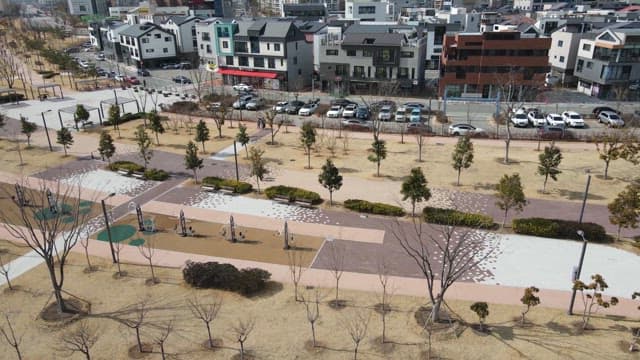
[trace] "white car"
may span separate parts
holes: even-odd
[[[398,122],[403,122],[407,121],[406,110],[406,108],[404,107],[398,107],[400,108],[396,109],[395,117],[395,121]]]
[[[564,120],[562,116],[558,114],[551,113],[546,116],[546,124],[553,126],[564,126],[565,124]]]
[[[117,75],[113,78],[117,81],[124,81],[125,79],[125,75],[120,74],[118,75]]]
[[[582,117],[579,113],[572,111],[567,111],[562,113],[562,116],[564,120],[564,122],[566,126],[574,127],[580,127],[580,128],[585,126],[584,121]]]
[[[254,88],[250,85],[242,83],[234,85],[233,86],[232,88],[237,91],[252,91],[253,89]]]
[[[527,115],[528,120],[531,125],[535,127],[540,127],[545,125],[545,118],[543,114],[541,112],[537,111],[530,111]]]
[[[468,124],[455,124],[449,126],[448,131],[450,135],[457,136],[475,135],[476,134],[484,133],[484,129],[478,128]]]
[[[304,105],[303,105],[298,112],[298,115],[303,116],[309,116],[313,114],[317,108],[318,107],[317,103],[308,103]]]
[[[392,117],[392,107],[390,106],[382,106],[382,107],[379,112],[378,116],[378,120],[383,121],[390,121]]]
[[[286,101],[282,101],[275,104],[272,109],[277,113],[284,113],[286,108],[289,103]]]
[[[351,118],[355,117],[356,109],[357,111],[358,105],[356,104],[348,104],[344,109],[342,113],[342,117],[345,118]]]
[[[517,126],[523,127],[527,127],[529,123],[528,117],[524,111],[518,111],[510,119],[514,126],[519,127]]]
[[[341,106],[337,105],[334,105],[330,107],[331,108],[327,111],[326,116],[329,118],[337,118],[341,117],[343,112],[343,108]]]

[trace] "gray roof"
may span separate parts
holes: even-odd
[[[235,36],[249,36],[249,32],[259,32],[259,36],[274,38],[286,38],[287,35],[293,23],[291,20],[282,20],[260,19],[261,20],[249,21],[238,21],[238,31]]]
[[[178,26],[191,21],[196,20],[203,20],[206,18],[202,16],[198,16],[190,15],[188,16],[173,16],[169,17],[165,23],[172,21]]]
[[[372,34],[350,33],[345,33],[342,44],[344,46],[392,46],[396,46],[400,47],[406,39],[405,34],[393,33],[380,33]]]
[[[291,3],[287,3],[289,4],[283,4],[283,10],[285,11],[294,9],[299,10],[326,10],[326,8],[324,4],[318,3],[301,3],[297,4]]]
[[[154,29],[160,29],[157,25],[150,23],[147,23],[143,24],[137,24],[131,25],[127,28],[121,31],[120,35],[135,37],[139,37]]]
[[[327,26],[327,24],[322,22],[314,21],[295,21],[295,25],[299,28],[298,29],[304,33],[315,33],[320,30]]]

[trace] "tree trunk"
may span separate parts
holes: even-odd
[[[505,209],[504,214],[502,226],[504,228],[506,224],[507,217],[508,211],[508,209]]]
[[[260,194],[260,191],[259,180],[258,176],[256,176],[256,177],[257,193]]]
[[[312,339],[313,347],[316,347],[316,343],[315,328],[313,321],[311,324],[312,335]]]
[[[213,348],[213,341],[210,328],[210,323],[205,321],[208,335],[209,347],[212,348]]]
[[[359,343],[356,343],[356,345],[354,351],[354,360],[357,360],[357,356],[358,352]]]
[[[384,344],[386,341],[386,308],[385,310],[386,305],[383,301],[382,308],[382,329],[381,342]]]
[[[546,193],[546,186],[548,179],[548,175],[549,174],[545,175],[545,179],[543,185],[543,193]]]
[[[27,135],[27,139],[28,147],[30,147],[30,136],[31,138],[30,134],[28,137]]]
[[[378,160],[377,163],[377,177],[380,177],[380,160]]]
[[[88,252],[88,243],[86,248],[85,246],[85,254],[88,266],[88,269],[91,270],[92,268],[92,266],[90,262],[90,258]]]
[[[67,310],[62,294],[61,288],[57,280],[53,261],[53,257],[51,260],[46,263],[49,273],[51,282],[52,282],[54,293],[59,314],[65,313]]]
[[[152,283],[155,283],[155,276],[154,269],[151,256],[149,256],[149,262],[152,278],[151,276]]]
[[[197,174],[196,170],[197,171],[194,167],[193,173],[194,175],[194,180],[196,184],[198,183]]]
[[[13,288],[9,277],[8,270],[7,268],[7,271],[4,271],[4,275],[8,286],[9,290],[13,290]]]
[[[442,296],[438,295],[435,300],[432,310],[431,319],[434,323],[440,321],[440,317],[439,313],[441,306],[442,302],[441,297]]]
[[[66,144],[63,144],[64,154],[65,152],[65,158],[67,155],[67,149]]]
[[[157,130],[155,133],[156,140],[156,144],[159,145],[160,145],[159,142],[159,138]]]
[[[604,175],[604,179],[607,180],[608,178],[608,171],[610,160],[606,160],[605,163]]]
[[[203,153],[205,152],[205,142],[203,139],[202,143]]]
[[[622,225],[620,224],[619,223],[617,230],[617,241],[621,240],[620,239]]]
[[[162,360],[165,360],[166,359],[165,355],[164,346],[164,342],[160,342],[160,344],[158,345],[160,345]]]
[[[307,148],[308,162],[308,164],[307,169],[311,169],[310,162],[310,148]]]
[[[135,328],[137,343],[139,352],[141,353],[143,352],[142,345],[140,337],[140,328],[138,327]]]
[[[87,349],[87,352],[85,354],[86,360],[91,360],[90,353]]]
[[[457,186],[460,186],[460,182],[461,168],[458,169],[457,178]]]
[[[119,252],[118,252],[116,264],[117,264],[118,274],[120,277],[122,274],[119,258]]]
[[[335,293],[336,306],[337,306],[339,295],[338,297],[339,293],[339,280],[336,276],[336,295]]]
[[[415,217],[415,209],[416,203],[414,199],[412,202],[412,217]]]
[[[508,130],[508,137],[505,141],[505,151],[504,164],[509,164],[509,148],[511,139],[510,138],[510,133]]]
[[[334,205],[333,204],[332,197],[332,191],[330,191],[330,206]]]
[[[217,126],[218,131],[219,135],[219,139],[220,138],[224,137],[222,136],[222,132],[221,127],[222,129],[222,124],[219,126]]]
[[[248,153],[248,149],[247,145],[244,145],[244,146],[246,153],[246,158],[244,159],[248,159],[249,157]]]
[[[240,341],[240,360],[244,360],[244,346],[243,341]]]

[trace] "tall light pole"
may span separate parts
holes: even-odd
[[[582,238],[583,244],[581,253],[578,266],[574,274],[574,281],[579,280],[587,247],[587,241],[582,230],[577,230],[577,234]],[[569,315],[573,315],[573,307],[575,302],[576,292],[575,288],[573,290],[568,312]]]
[[[42,118],[46,136],[47,138],[49,148],[52,153],[53,151],[53,150],[50,138],[48,131],[48,128],[46,123],[45,116],[44,114],[53,111],[51,109],[41,112]]]
[[[112,240],[111,231],[105,203],[105,200],[116,195],[115,193],[111,193],[101,200],[101,203],[106,227],[110,249],[112,257],[113,263],[117,263],[118,261],[116,258]]]
[[[236,142],[234,138],[233,145],[234,151],[235,167],[236,181],[240,182],[239,181],[239,177],[238,164],[237,153]]]

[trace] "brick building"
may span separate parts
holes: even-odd
[[[439,96],[444,96],[446,91],[447,97],[475,97],[492,98],[496,97],[499,89],[508,83],[515,85],[515,89],[509,91],[516,96],[530,97],[534,89],[543,87],[545,82],[545,75],[549,70],[548,52],[551,44],[551,39],[547,37],[541,37],[536,33],[522,32],[515,30],[507,30],[480,33],[476,34],[458,34],[445,37],[441,59],[441,70],[439,85]]]

